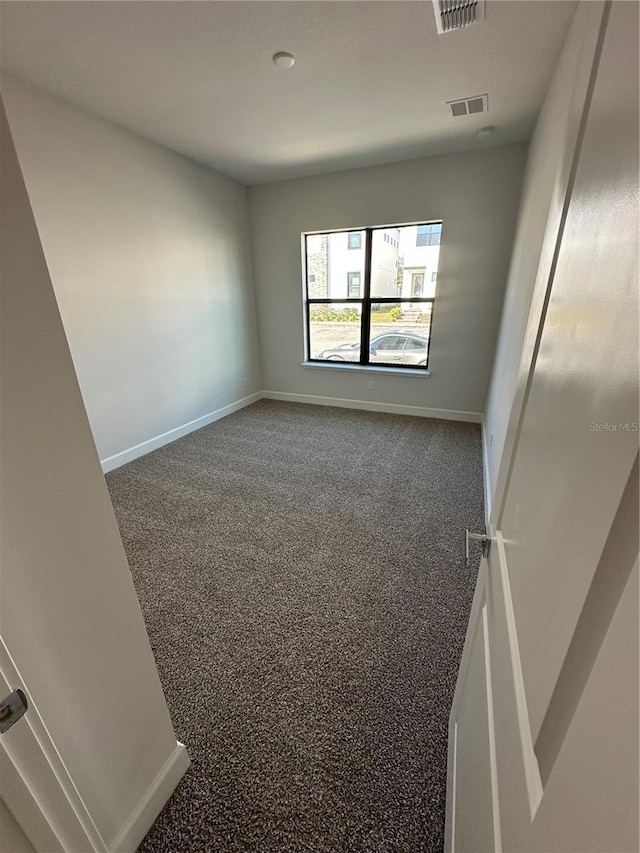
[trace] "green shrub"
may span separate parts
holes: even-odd
[[[402,314],[402,310],[400,307],[396,306],[389,311],[389,316],[393,322],[397,322],[401,318]]]
[[[355,322],[359,320],[360,316],[358,310],[353,307],[336,308],[328,304],[326,305],[311,305],[310,318],[312,322],[328,322],[332,321],[345,322]]]

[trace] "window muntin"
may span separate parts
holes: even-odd
[[[346,362],[365,366],[370,364],[427,369],[431,324],[442,228],[442,222],[403,226],[374,227],[358,230],[305,235],[306,277],[305,305],[307,329],[307,360],[311,362]],[[360,236],[360,252],[354,249],[353,235]],[[427,234],[428,243],[419,236]]]

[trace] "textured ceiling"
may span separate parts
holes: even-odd
[[[328,0],[231,0],[227,2],[157,2],[7,2],[0,4],[1,68],[84,108],[249,184],[528,139],[576,6],[571,0],[487,0],[485,20],[464,30],[438,36],[430,0]],[[452,119],[445,101],[489,92],[489,113]],[[290,71],[277,68],[270,59],[278,49],[294,53],[298,61]],[[497,130],[488,140],[478,140],[476,130],[490,123]]]

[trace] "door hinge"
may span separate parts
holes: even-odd
[[[4,733],[14,725],[24,714],[28,708],[28,702],[25,695],[22,690],[17,689],[0,702],[0,734]]]
[[[484,534],[471,532],[467,529],[465,532],[465,565],[468,566],[470,558],[469,553],[469,540],[478,541],[481,545],[482,551],[482,556],[486,558],[490,547],[491,539],[485,532]]]

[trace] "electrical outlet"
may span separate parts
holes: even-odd
[[[369,390],[373,390],[374,388],[374,382],[373,380],[369,380],[367,384],[368,391]]]
[[[245,388],[247,387],[247,377],[243,377],[242,382],[242,387]]]

